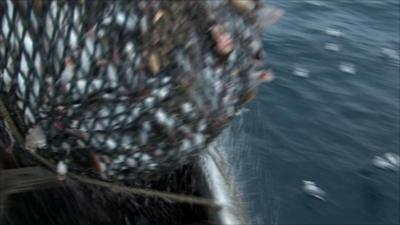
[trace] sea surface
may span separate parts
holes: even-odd
[[[400,2],[396,0],[271,0],[267,2],[287,11],[282,19],[267,30],[264,37],[264,45],[269,57],[269,63],[273,66],[276,77],[273,83],[264,84],[259,88],[258,96],[236,120],[220,139],[220,146],[224,148],[232,165],[232,172],[236,177],[248,208],[252,224],[365,224],[384,225],[400,223],[400,172],[379,169],[372,165],[372,159],[387,152],[399,154],[400,136],[399,122],[400,56],[399,44],[400,36]],[[303,180],[312,180],[327,193],[326,202],[306,196],[301,188]]]

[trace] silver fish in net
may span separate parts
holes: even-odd
[[[265,64],[265,54],[262,48],[261,27],[271,23],[281,16],[282,11],[266,7],[259,1],[148,1],[44,1],[40,0],[22,1],[5,0],[0,3],[0,86],[1,96],[21,132],[26,135],[27,143],[25,147],[60,165],[75,173],[88,173],[95,177],[113,180],[148,180],[168,172],[189,161],[210,143],[234,117],[236,112],[255,96],[255,89],[261,82],[271,80],[273,76]]]

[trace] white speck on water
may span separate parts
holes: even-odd
[[[393,49],[387,48],[382,48],[381,50],[382,54],[383,54],[388,57],[392,59],[397,60],[397,61],[400,60],[400,53]]]
[[[301,65],[295,64],[294,66],[293,75],[306,78],[309,77],[309,70],[305,68],[305,67]]]
[[[316,183],[312,181],[303,180],[303,186],[302,188],[305,193],[313,197],[317,198],[321,200],[325,200],[325,195],[326,195],[325,191],[324,191],[316,185]]]
[[[385,153],[384,155],[388,161],[389,162],[394,166],[398,168],[399,166],[400,168],[400,156],[398,154],[392,153]]]
[[[305,2],[311,5],[319,6],[323,6],[325,4],[321,1],[315,0],[308,0]]]
[[[379,156],[375,156],[373,160],[372,159],[372,164],[376,167],[382,169],[390,169],[392,165],[391,164],[390,162],[383,158]]]
[[[324,47],[326,50],[338,52],[340,49],[339,45],[334,43],[326,43]]]
[[[331,28],[327,28],[325,31],[326,34],[332,36],[339,37],[343,36],[343,33],[339,30]]]
[[[371,163],[376,167],[381,169],[386,170],[398,171],[400,166],[400,159],[399,155],[392,153],[385,153],[384,156],[385,157],[375,156]]]
[[[356,74],[356,70],[355,65],[351,63],[341,62],[339,65],[339,70],[346,73],[351,74]]]

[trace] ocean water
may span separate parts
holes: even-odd
[[[399,60],[400,20],[400,3],[396,0],[268,0],[270,4],[286,9],[284,17],[265,32],[264,45],[277,78],[271,83],[261,85],[258,96],[234,122],[220,139],[232,164],[232,170],[238,180],[250,212],[252,224],[399,224],[400,212],[400,172],[386,171],[372,166],[371,162],[374,157],[390,152],[399,154],[400,137],[399,112],[400,64]],[[316,200],[305,195],[301,190],[302,180],[312,180],[327,193],[326,201]]]

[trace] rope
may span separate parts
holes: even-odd
[[[7,123],[10,129],[12,134],[14,134],[14,136],[17,140],[17,142],[22,143],[24,143],[24,139],[22,135],[20,135],[20,134],[17,127],[11,117],[9,113],[8,112],[7,108],[6,108],[4,103],[0,97],[0,113],[1,117],[3,117],[5,122]]]
[[[222,205],[219,204],[210,199],[192,196],[159,191],[147,189],[129,187],[123,185],[119,185],[108,182],[92,179],[87,177],[74,174],[68,174],[67,177],[82,183],[94,185],[109,189],[110,190],[117,193],[127,193],[131,194],[144,196],[148,197],[166,199],[172,200],[177,202],[186,203],[203,206],[216,209],[221,209]],[[0,99],[0,114],[9,125],[12,133],[15,137],[19,143],[24,143],[24,138],[19,132],[14,122],[10,116],[1,98]],[[30,151],[28,151],[34,158],[42,164],[49,168],[54,172],[57,170],[53,163],[39,155]]]

